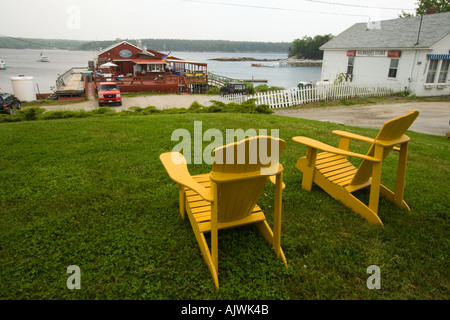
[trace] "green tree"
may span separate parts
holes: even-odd
[[[434,7],[436,13],[449,12],[450,10],[450,2],[447,0],[421,0],[417,2],[418,8],[417,6],[416,13],[418,15],[423,14],[427,14],[428,10],[429,10]]]
[[[289,57],[294,56],[301,59],[323,59],[323,53],[320,47],[334,37],[330,34],[325,35],[318,35],[313,38],[305,35],[302,39],[295,39],[289,49]]]
[[[438,13],[449,12],[450,10],[450,1],[448,0],[420,0],[416,2],[417,7],[415,14],[418,16],[423,14],[424,15],[434,13]],[[414,13],[409,13],[406,12],[402,10],[402,12],[399,16],[399,18],[406,18],[415,16]]]

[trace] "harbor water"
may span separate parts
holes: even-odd
[[[208,64],[208,71],[218,75],[236,79],[267,79],[267,85],[286,88],[295,87],[299,81],[309,81],[314,83],[320,80],[321,67],[279,67],[278,61],[218,61],[210,59],[225,57],[249,57],[257,59],[277,60],[287,58],[287,54],[279,53],[259,53],[243,52],[239,53],[215,52],[172,52],[172,56],[188,61],[203,62]],[[33,77],[36,88],[36,93],[50,93],[55,86],[56,78],[72,67],[88,67],[88,61],[95,60],[99,52],[91,51],[44,50],[24,49],[0,49],[0,58],[4,59],[6,64],[6,70],[0,70],[0,92],[8,92],[13,93],[11,78],[21,75]],[[49,57],[50,62],[39,62],[41,54]],[[251,63],[260,63],[265,67],[253,67]],[[262,83],[254,83],[255,86]]]

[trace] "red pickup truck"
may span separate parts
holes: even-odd
[[[114,82],[100,82],[98,88],[98,102],[100,107],[104,104],[117,104],[120,106],[122,105],[121,94],[119,89],[116,83]]]

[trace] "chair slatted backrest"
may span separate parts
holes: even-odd
[[[379,140],[380,141],[388,142],[391,141],[393,142],[401,138],[415,120],[419,114],[419,112],[414,110],[409,113],[388,121],[385,123],[376,136],[375,141]],[[362,184],[366,182],[371,178],[373,162],[365,160],[363,160],[356,173],[352,180],[351,185],[355,185]],[[374,156],[375,150],[375,142],[371,146],[367,154],[369,156]],[[384,149],[383,154],[383,161],[389,153],[393,147],[389,147]]]
[[[244,218],[251,214],[269,178],[268,172],[269,168],[278,168],[279,162],[279,157],[287,144],[284,140],[267,136],[259,136],[246,139],[236,143],[231,143],[214,150],[213,157],[214,160],[212,168],[211,178],[214,182],[214,176],[218,174],[222,177],[221,182],[217,183],[218,222],[226,222],[233,221]]]

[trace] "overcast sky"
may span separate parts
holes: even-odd
[[[2,15],[0,22],[0,35],[17,37],[59,39],[94,40],[135,39],[153,38],[160,39],[188,39],[274,42],[291,42],[306,35],[330,34],[337,35],[355,23],[391,19],[397,18],[402,9],[408,12],[414,12],[417,0],[257,0],[125,0],[0,0]]]

